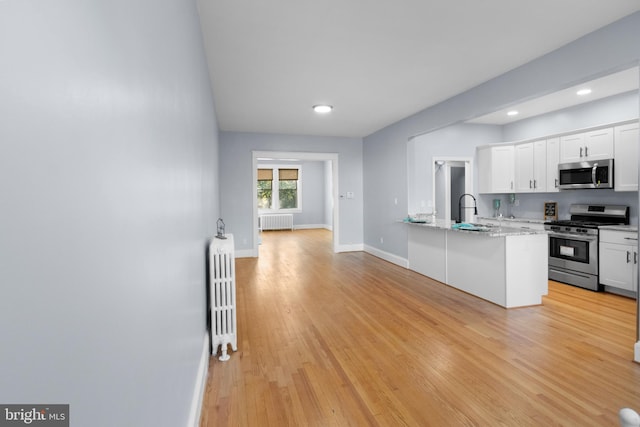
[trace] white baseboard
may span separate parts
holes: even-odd
[[[247,249],[245,250],[236,250],[235,253],[235,258],[253,258],[258,257],[258,256],[257,252],[252,249]]]
[[[640,341],[639,341],[635,343],[634,348],[634,361],[640,363]]]
[[[404,268],[409,268],[409,263],[407,259],[398,256],[378,249],[372,246],[364,245],[364,251],[372,255]]]
[[[303,229],[327,229],[327,225],[323,224],[303,224],[301,225],[294,225],[294,230]]]
[[[363,251],[364,249],[363,244],[352,244],[350,245],[338,245],[336,249],[337,254],[338,253],[345,252],[350,252]]]
[[[203,349],[198,370],[191,406],[187,427],[199,427],[200,423],[202,409],[208,374],[209,360],[210,356],[209,351],[209,333],[205,333]]]

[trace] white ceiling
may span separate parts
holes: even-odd
[[[638,66],[615,73],[540,97],[513,105],[509,107],[468,121],[468,123],[489,124],[503,125],[550,112],[605,98],[611,96],[639,89],[640,78]],[[591,94],[581,96],[576,93],[582,89],[591,89]],[[507,116],[508,111],[518,111],[517,116]]]
[[[639,0],[540,0],[525,2],[509,0],[398,0],[394,1],[346,0],[198,0],[219,125],[221,130],[273,133],[362,137],[495,77],[640,9]],[[312,104],[327,103],[335,107],[329,115],[318,115],[311,110]]]

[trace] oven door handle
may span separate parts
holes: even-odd
[[[599,186],[598,182],[597,184],[596,181],[596,170],[598,166],[598,163],[594,163],[593,167],[592,168],[592,175],[591,173],[592,178],[592,182],[595,187]]]
[[[581,235],[565,233],[548,232],[549,237],[555,237],[565,239],[575,240],[590,241],[597,241],[598,237],[597,236],[589,235]]]

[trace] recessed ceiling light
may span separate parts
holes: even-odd
[[[507,112],[507,115],[510,116],[515,116],[519,114],[519,112],[515,110],[514,110]]]
[[[593,91],[590,89],[586,88],[577,91],[577,95],[582,96],[590,94]]]
[[[334,106],[328,105],[315,105],[311,108],[317,113],[328,113],[332,111],[333,107]]]

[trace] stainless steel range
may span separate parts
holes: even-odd
[[[549,279],[562,282],[596,291],[600,290],[598,271],[598,254],[599,226],[608,225],[629,224],[629,207],[617,205],[597,205],[575,204],[570,206],[571,219],[546,222],[545,227],[549,234]]]

